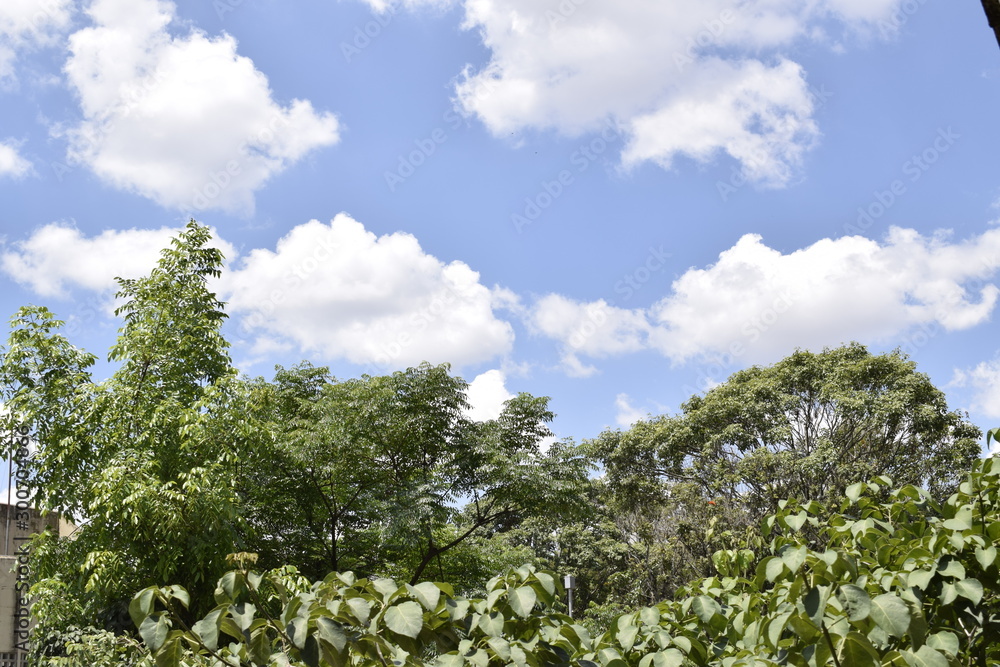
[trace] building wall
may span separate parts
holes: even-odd
[[[58,514],[51,513],[44,517],[35,509],[1,503],[0,508],[0,667],[24,667],[25,653],[16,649],[25,647],[29,629],[27,590],[27,578],[30,572],[31,562],[28,547],[30,536],[48,529],[62,536],[69,536],[76,527],[60,518]]]

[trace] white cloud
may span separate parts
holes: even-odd
[[[628,428],[637,422],[648,417],[646,413],[634,407],[628,394],[622,393],[617,395],[615,403],[617,411],[616,421],[619,426],[623,428]]]
[[[597,372],[596,368],[581,361],[581,355],[599,358],[639,351],[648,345],[649,325],[643,312],[613,307],[603,300],[591,303],[580,303],[559,295],[552,294],[540,299],[528,315],[528,325],[533,331],[560,341],[562,362],[566,371],[573,377],[587,377]]]
[[[951,385],[962,387],[971,387],[976,391],[970,409],[981,413],[987,417],[993,419],[1000,418],[1000,359],[981,363],[971,370],[956,370]],[[994,448],[994,454],[1000,447],[1000,442]]]
[[[495,135],[504,136],[530,128],[553,129],[572,135],[587,133],[610,119],[630,134],[622,159],[627,166],[649,160],[668,168],[679,155],[706,162],[725,152],[740,163],[752,181],[775,186],[789,182],[804,153],[818,138],[805,72],[785,53],[804,40],[824,42],[834,49],[842,48],[836,33],[870,30],[877,22],[888,19],[901,0],[818,0],[810,3],[787,0],[706,0],[696,3],[681,1],[566,0],[540,3],[535,0],[464,0],[466,28],[478,30],[491,54],[490,62],[477,71],[468,69],[457,85],[457,101],[464,110],[479,117]]]
[[[529,324],[560,343],[570,374],[576,374],[584,356],[596,358],[647,349],[656,350],[677,363],[695,358],[769,362],[786,355],[796,347],[817,348],[852,341],[891,341],[918,326],[949,331],[966,329],[986,322],[997,304],[1000,291],[991,281],[1000,267],[1000,229],[992,229],[965,242],[951,242],[945,233],[926,238],[913,230],[892,228],[883,244],[859,236],[823,240],[788,255],[766,246],[758,235],[746,235],[707,269],[691,268],[674,282],[670,293],[647,309],[624,310],[600,301],[585,304],[554,295],[540,300],[530,309]]]
[[[18,147],[13,141],[9,140],[4,142],[0,142],[0,177],[8,176],[16,178],[22,177],[28,174],[32,171],[32,167],[31,163],[19,154]]]
[[[410,9],[415,9],[427,7],[441,9],[447,8],[456,4],[457,0],[362,0],[367,4],[375,11],[380,13],[396,11],[401,8]]]
[[[117,187],[139,193],[164,206],[188,211],[212,209],[248,214],[254,209],[254,192],[313,148],[332,145],[339,140],[339,121],[330,113],[317,113],[309,101],[296,99],[284,107],[274,100],[265,77],[248,58],[238,55],[236,39],[226,34],[213,38],[195,30],[182,37],[171,36],[167,29],[175,16],[175,5],[165,0],[95,0],[87,11],[94,25],[75,32],[70,38],[71,55],[64,70],[79,98],[84,121],[66,132],[70,142],[68,159],[88,165],[99,177]]]
[[[490,360],[511,350],[514,336],[511,326],[494,315],[491,291],[479,282],[479,275],[462,262],[445,263],[425,253],[414,236],[400,232],[379,237],[343,213],[327,225],[316,220],[297,226],[278,242],[276,250],[258,249],[249,252],[237,270],[229,272],[224,282],[232,313],[244,315],[244,332],[294,341],[301,349],[362,364],[372,364],[387,369],[425,362],[450,362],[459,365]]]
[[[27,239],[0,247],[0,269],[15,281],[43,297],[63,298],[75,287],[102,293],[116,288],[115,277],[136,278],[148,274],[159,258],[160,252],[180,230],[168,228],[153,230],[134,229],[117,231],[109,230],[88,238],[73,226],[52,223],[35,230]],[[229,259],[237,253],[231,245],[216,237],[213,245],[220,248]]]
[[[484,421],[496,419],[501,415],[505,402],[515,396],[506,387],[506,376],[501,370],[490,370],[476,377],[469,385],[467,391],[467,400],[470,405],[467,416],[474,421]]]
[[[73,4],[73,0],[3,0],[0,4],[0,86],[7,86],[16,81],[15,64],[20,51],[53,44],[62,31],[67,28],[71,17]]]

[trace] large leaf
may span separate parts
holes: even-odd
[[[153,653],[158,651],[165,641],[170,630],[170,621],[168,615],[164,612],[159,612],[147,616],[140,626],[139,631],[143,640]]]
[[[850,632],[844,638],[839,647],[839,653],[841,664],[856,667],[867,667],[871,665],[880,665],[881,661],[878,652],[867,637],[857,632]]]
[[[908,606],[898,597],[892,594],[883,594],[871,600],[871,617],[875,623],[889,635],[897,637],[903,637],[909,628],[911,616]]]
[[[721,606],[712,598],[705,596],[697,596],[692,603],[692,610],[697,617],[704,623],[709,623],[713,619],[715,615],[721,613]]]
[[[434,612],[436,609],[441,596],[441,590],[437,585],[431,582],[424,582],[414,586],[407,586],[409,592],[414,597],[430,612]]]
[[[411,601],[406,601],[388,608],[385,613],[384,620],[386,627],[398,634],[415,639],[423,627],[423,610],[418,603]]]
[[[907,664],[913,667],[949,667],[949,661],[944,655],[927,645],[925,645],[915,652],[904,650],[900,652]]]
[[[855,622],[863,620],[869,616],[871,609],[871,599],[865,590],[857,586],[850,584],[846,584],[841,586],[838,591],[837,596],[843,606],[849,620]]]
[[[523,586],[509,591],[509,603],[514,612],[519,616],[525,618],[531,614],[537,600],[537,595],[533,588],[529,586]]]
[[[219,636],[221,625],[221,616],[226,609],[220,607],[212,611],[203,619],[193,624],[191,628],[193,632],[209,649],[215,651],[218,647]]]

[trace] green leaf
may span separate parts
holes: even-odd
[[[385,613],[384,620],[387,627],[392,631],[398,634],[415,639],[423,628],[423,612],[420,605],[412,601],[406,601],[388,608]]]
[[[179,637],[173,637],[162,646],[162,649],[155,654],[155,661],[156,667],[179,667],[182,663],[184,656],[184,648]]]
[[[875,623],[889,635],[897,637],[903,637],[909,628],[911,616],[908,606],[898,597],[892,594],[883,594],[871,600],[871,609],[870,616]]]
[[[765,575],[768,581],[775,583],[785,570],[786,566],[782,559],[777,557],[771,557],[767,562],[765,571]]]
[[[881,664],[880,656],[868,638],[856,631],[852,631],[845,636],[839,647],[839,653],[841,664],[856,667],[865,667]]]
[[[907,574],[907,581],[908,585],[925,591],[936,574],[936,570],[916,570]]]
[[[509,602],[514,612],[519,616],[525,618],[529,616],[534,608],[537,599],[537,595],[533,588],[529,586],[523,586],[509,591]]]
[[[867,485],[862,482],[858,483],[852,484],[845,489],[845,494],[852,503],[856,503]]]
[[[939,651],[942,651],[956,657],[959,653],[960,647],[958,637],[954,633],[947,631],[941,631],[927,638],[927,645]]]
[[[371,604],[365,599],[361,597],[352,597],[345,600],[353,615],[358,621],[360,625],[367,625],[371,612]]]
[[[986,570],[996,562],[998,552],[996,546],[992,545],[985,549],[981,548],[977,548],[975,553],[976,558],[983,570]]]
[[[316,627],[319,638],[331,645],[338,653],[343,652],[347,644],[348,637],[342,627],[334,620],[324,616],[320,616],[316,621]]]
[[[838,591],[837,596],[841,603],[848,618],[852,622],[856,622],[868,618],[871,610],[871,601],[870,597],[865,590],[857,586],[850,584],[846,584],[841,586]]]
[[[624,627],[620,628],[616,635],[616,639],[624,651],[629,652],[633,647],[639,631],[639,627],[634,625],[627,625]]]
[[[154,607],[156,596],[156,587],[149,587],[139,592],[132,600],[129,605],[129,613],[134,624],[139,628],[148,615],[152,613]]]
[[[916,652],[905,650],[900,651],[906,663],[912,667],[949,667],[949,662],[947,658],[936,650],[925,644]]]
[[[479,620],[478,624],[485,634],[492,637],[498,637],[502,635],[505,618],[499,612],[493,612],[488,614],[484,614]]]
[[[697,596],[692,603],[692,610],[697,617],[704,623],[709,623],[715,615],[721,613],[721,606],[712,598],[705,596]]]
[[[433,612],[436,610],[441,595],[441,591],[436,584],[429,582],[424,582],[414,586],[407,585],[408,592],[420,602],[428,611]]]
[[[982,600],[984,593],[984,588],[981,582],[973,578],[969,578],[955,583],[955,588],[958,595],[971,601],[974,605],[978,605]]]
[[[193,624],[191,628],[193,633],[211,650],[215,651],[218,647],[219,636],[221,624],[221,616],[225,608],[217,608],[211,612],[203,619]]]
[[[170,629],[170,622],[164,611],[148,615],[139,628],[140,636],[153,653],[157,652],[165,641]]]
[[[640,610],[640,620],[647,625],[654,626],[659,625],[660,619],[660,613],[658,609],[654,607],[646,607]]]

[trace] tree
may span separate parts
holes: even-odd
[[[304,364],[289,370],[278,368],[267,409],[275,437],[270,448],[261,452],[249,490],[252,524],[262,527],[261,553],[277,558],[270,563],[293,562],[312,576],[349,569],[364,574],[382,574],[418,580],[431,566],[440,578],[450,569],[445,558],[480,539],[518,524],[527,517],[544,513],[567,515],[585,505],[579,491],[586,484],[589,464],[578,448],[559,442],[542,452],[541,442],[549,433],[546,423],[552,419],[546,400],[522,394],[509,400],[498,419],[475,423],[466,417],[465,381],[450,375],[448,366],[423,365],[388,375],[336,381],[323,369]],[[283,529],[273,523],[275,502],[285,509]],[[465,569],[471,554],[463,554]]]
[[[254,573],[246,557],[219,581],[216,609],[192,627],[182,621],[185,592],[177,587],[149,588],[136,595],[129,611],[160,666],[229,664],[243,666],[271,664],[451,666],[470,665],[557,665],[591,667],[832,665],[839,667],[994,665],[1000,661],[1000,561],[996,544],[1000,531],[1000,457],[979,461],[953,494],[942,504],[916,486],[895,487],[887,477],[851,485],[838,505],[784,503],[743,546],[713,554],[716,572],[683,588],[676,597],[620,615],[595,634],[552,608],[562,592],[554,574],[522,566],[488,582],[485,599],[463,599],[444,583],[402,585],[335,574],[311,584],[288,570]],[[808,525],[816,539],[804,535]]]
[[[980,455],[980,431],[960,413],[947,408],[945,395],[900,352],[872,356],[863,345],[854,344],[817,353],[799,351],[770,367],[757,366],[735,373],[727,382],[684,403],[681,416],[663,416],[637,424],[627,432],[608,431],[590,445],[604,463],[610,484],[622,497],[662,499],[674,484],[687,481],[704,490],[705,500],[736,499],[756,518],[776,509],[779,499],[834,500],[854,481],[886,474],[902,483],[927,486],[938,499],[951,492],[962,474]]]
[[[96,357],[75,347],[58,331],[62,324],[45,307],[23,307],[12,320],[8,344],[0,359],[0,386],[8,411],[0,424],[5,430],[20,424],[32,425],[37,446],[25,482],[40,510],[56,510],[81,524],[72,541],[45,534],[36,540],[33,558],[37,612],[61,605],[79,610],[77,623],[113,626],[125,622],[125,606],[135,586],[180,580],[195,593],[195,608],[210,601],[215,579],[225,567],[224,556],[241,544],[241,528],[234,479],[240,448],[258,434],[244,419],[248,394],[231,365],[220,328],[225,318],[222,305],[207,283],[219,274],[223,255],[209,246],[210,232],[192,221],[173,241],[147,278],[118,281],[119,314],[125,321],[107,358],[118,367],[109,379],[95,382],[90,371]]]

